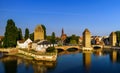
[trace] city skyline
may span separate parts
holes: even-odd
[[[0,0],[0,35],[4,35],[5,29],[6,24],[8,19],[13,19],[17,27],[22,29],[22,33],[24,34],[25,30],[25,28],[29,28],[30,32],[30,33],[34,32],[35,27],[39,24],[44,24],[46,27],[47,31],[47,35],[51,35],[52,31],[56,33],[56,36],[60,36],[61,34],[62,28],[64,29],[65,33],[69,36],[73,34],[75,34],[79,36],[81,36],[85,28],[88,28],[90,31],[92,35],[105,36],[103,35],[107,36],[113,31],[115,31],[120,30],[120,26],[119,28],[120,22],[120,4],[119,6],[120,1],[116,0],[33,0],[35,1],[31,0]]]

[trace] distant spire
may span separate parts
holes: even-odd
[[[64,33],[64,29],[62,27],[62,36]]]

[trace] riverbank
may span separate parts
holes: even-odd
[[[8,53],[4,55],[13,55],[21,57],[25,59],[33,60],[42,61],[56,61],[57,57],[57,50],[53,51],[55,52],[47,53],[49,52],[42,53],[34,51],[29,51],[26,49],[10,48],[5,49],[7,48],[0,48],[0,52],[3,52]]]

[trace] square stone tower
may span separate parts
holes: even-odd
[[[112,46],[116,46],[117,41],[116,37],[117,39],[116,34],[117,33],[113,32],[111,33],[109,39],[110,37],[110,45]]]
[[[37,40],[44,40],[44,30],[41,25],[37,25],[34,31],[34,41]]]
[[[88,29],[85,29],[84,33],[83,31],[83,47],[90,48],[91,46],[91,35],[89,30]]]

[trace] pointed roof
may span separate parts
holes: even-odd
[[[86,33],[90,33],[90,31],[86,28],[83,33],[83,34]]]
[[[42,25],[37,25],[35,29],[35,31],[43,31]]]
[[[110,36],[111,35],[116,35],[116,33],[115,32],[111,32]]]
[[[91,32],[86,28],[84,32]]]

